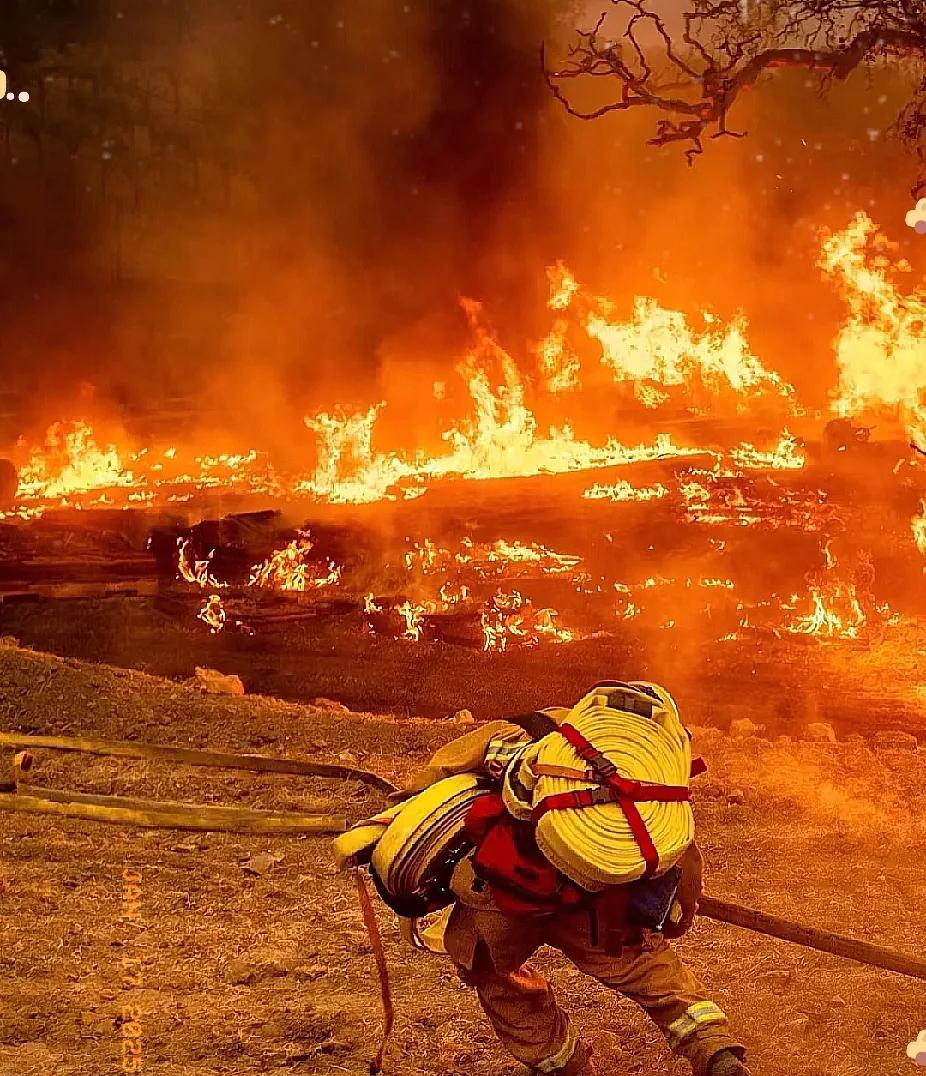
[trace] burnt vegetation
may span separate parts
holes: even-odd
[[[561,64],[552,67],[544,55],[544,73],[549,89],[570,115],[590,121],[614,112],[648,109],[658,113],[652,145],[683,144],[690,164],[704,151],[704,140],[745,135],[731,124],[731,110],[742,95],[760,84],[763,74],[784,68],[803,68],[818,75],[820,92],[825,92],[835,80],[845,80],[860,68],[902,64],[909,73],[909,95],[894,124],[892,132],[911,148],[919,162],[912,193],[917,198],[926,188],[926,5],[920,0],[718,0],[693,0],[679,16],[658,11],[646,0],[613,0],[590,30],[580,31]]]

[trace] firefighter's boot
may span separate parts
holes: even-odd
[[[598,1072],[591,1059],[591,1050],[579,1041],[571,1058],[565,1066],[552,1070],[547,1070],[546,1076],[598,1076]],[[533,1071],[540,1073],[541,1069]]]
[[[711,1059],[708,1071],[708,1076],[750,1076],[750,1073],[741,1059],[731,1050],[721,1050]]]

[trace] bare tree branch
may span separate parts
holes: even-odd
[[[681,16],[682,28],[675,42],[662,16],[648,8],[648,0],[611,0],[611,11],[604,12],[591,30],[579,32],[562,66],[549,68],[544,48],[540,49],[543,74],[551,93],[571,116],[590,121],[614,112],[645,108],[661,112],[650,145],[684,142],[689,165],[703,150],[703,137],[742,137],[746,132],[730,130],[727,115],[740,95],[757,84],[764,73],[783,68],[801,68],[820,74],[823,91],[832,80],[844,80],[860,66],[903,57],[926,68],[926,0],[755,0],[748,12],[746,0],[689,0],[690,6]],[[926,74],[893,129],[917,154],[921,171],[912,191],[916,198],[926,187]],[[604,79],[615,95],[603,104],[582,107],[574,102],[581,85],[595,85],[595,79]],[[615,16],[620,31],[617,37],[607,35]]]

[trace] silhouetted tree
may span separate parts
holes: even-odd
[[[543,67],[550,90],[572,116],[591,120],[613,112],[647,109],[660,113],[650,144],[686,143],[689,164],[702,152],[704,137],[743,136],[729,126],[729,113],[741,93],[757,84],[764,73],[780,68],[802,68],[819,74],[823,90],[834,80],[842,80],[864,65],[905,62],[911,74],[911,93],[894,126],[895,133],[915,151],[921,165],[912,192],[915,198],[926,189],[926,1],[914,0],[690,0],[683,12],[655,0],[613,0],[591,30],[580,32],[561,67]],[[576,103],[579,86],[604,89],[608,100],[583,107]]]

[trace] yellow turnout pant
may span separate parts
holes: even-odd
[[[673,1049],[691,1062],[695,1076],[707,1075],[711,1058],[725,1048],[743,1056],[744,1050],[731,1035],[726,1016],[708,997],[703,986],[661,935],[644,931],[636,944],[606,950],[593,935],[591,919],[586,911],[570,911],[547,917],[511,918],[494,909],[475,907],[459,902],[452,911],[444,940],[448,952],[457,964],[465,981],[476,989],[481,1004],[501,1042],[518,1061],[541,1072],[552,1072],[569,1062],[577,1041],[566,1014],[558,1005],[549,983],[526,962],[543,943],[560,950],[579,970],[637,1003],[661,1029]]]

